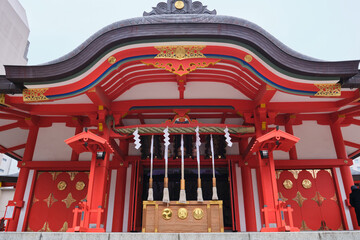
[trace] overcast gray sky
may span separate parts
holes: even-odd
[[[360,0],[220,0],[202,0],[203,4],[208,6],[209,10],[216,9],[218,14],[232,16],[246,19],[255,23],[266,30],[289,47],[303,54],[325,60],[343,60],[360,59]],[[71,51],[100,29],[114,22],[125,19],[142,16],[143,11],[150,11],[160,0],[23,0],[19,0],[27,12],[28,21],[30,26],[30,35],[29,64],[34,65],[53,60]]]

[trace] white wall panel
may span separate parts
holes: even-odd
[[[295,136],[300,138],[299,142],[296,145],[297,149],[298,159],[336,159],[337,157],[334,146],[330,126],[318,125],[316,121],[303,121],[302,125],[293,126],[294,134]]]

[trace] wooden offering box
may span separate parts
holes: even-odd
[[[178,233],[183,232],[224,232],[223,219],[223,214],[222,201],[205,201],[201,203],[196,201],[189,201],[185,204],[181,204],[172,200],[169,205],[159,201],[143,201],[143,225],[142,232],[159,232],[170,233],[174,232]]]

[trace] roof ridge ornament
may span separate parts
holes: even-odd
[[[207,9],[207,6],[205,6],[199,1],[192,2],[192,0],[167,0],[167,3],[163,2],[158,3],[156,7],[153,7],[153,10],[150,12],[144,12],[142,16],[160,15],[167,14],[205,14],[216,15],[217,13],[215,9],[211,11]]]

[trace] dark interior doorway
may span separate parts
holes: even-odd
[[[217,167],[216,170],[217,188],[219,200],[223,200],[223,210],[224,228],[232,228],[232,218],[230,194],[229,176],[227,167]],[[197,168],[186,168],[185,171],[186,195],[188,201],[197,201]],[[178,201],[180,190],[180,168],[169,168],[168,174],[169,182],[169,192],[171,201]],[[153,183],[154,201],[161,201],[163,194],[164,169],[154,168],[153,171]],[[212,194],[212,168],[201,168],[201,175],[203,195],[204,200],[211,200]],[[150,172],[150,168],[145,168],[143,178],[143,189],[142,200],[146,202],[148,195],[148,191]]]

